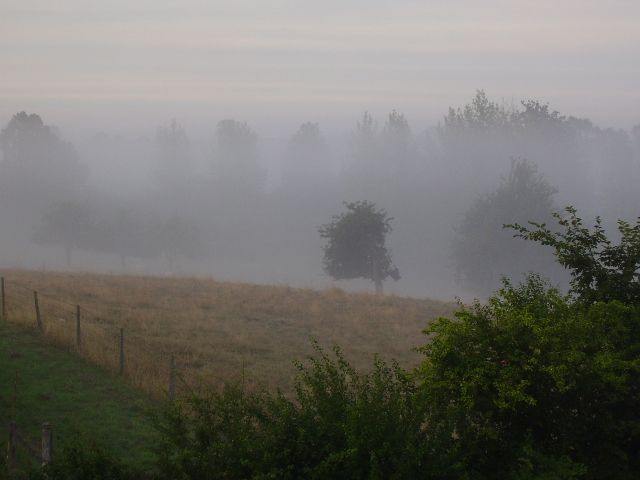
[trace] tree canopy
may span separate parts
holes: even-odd
[[[543,223],[529,221],[530,227],[526,227],[516,223],[508,226],[517,232],[515,236],[534,241],[553,248],[555,256],[560,264],[571,272],[571,291],[581,300],[591,303],[616,300],[628,304],[640,306],[640,219],[633,225],[623,220],[618,220],[618,231],[620,239],[616,245],[608,236],[598,216],[592,229],[586,228],[574,207],[565,208],[566,217],[554,211],[553,215],[561,230],[553,231]]]
[[[368,201],[350,202],[345,202],[346,212],[333,217],[333,222],[319,227],[320,236],[328,241],[324,248],[324,271],[335,279],[344,279],[365,278],[374,282],[377,294],[382,292],[382,282],[387,278],[398,280],[400,276],[398,268],[393,265],[391,255],[386,246],[386,237],[392,230],[391,223],[392,219],[383,208],[378,210],[374,203]]]
[[[221,189],[227,194],[233,194],[254,195],[262,191],[266,175],[259,163],[258,137],[246,122],[242,122],[232,119],[224,119],[218,123],[215,133],[216,145],[214,153],[214,173],[217,189]]]
[[[495,191],[479,197],[475,204],[467,211],[462,222],[456,229],[456,234],[452,243],[452,258],[458,280],[469,289],[480,294],[487,294],[500,285],[500,277],[504,275],[513,278],[527,271],[535,270],[545,274],[553,271],[554,262],[551,253],[542,248],[532,248],[512,238],[511,234],[503,229],[504,224],[535,219],[542,222],[551,219],[555,189],[537,172],[535,165],[523,159],[513,159],[509,173]]]
[[[88,177],[87,167],[79,161],[76,151],[72,144],[62,139],[54,127],[44,124],[39,115],[20,112],[15,114],[5,128],[0,131],[0,149],[2,153],[2,162],[0,162],[0,189],[8,199],[28,205],[33,204],[38,208],[48,205],[53,201],[69,201]]]

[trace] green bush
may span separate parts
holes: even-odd
[[[432,429],[447,431],[455,439],[449,452],[463,467],[469,478],[637,478],[640,471],[640,362],[640,312],[638,308],[615,301],[590,305],[569,301],[534,275],[519,287],[513,287],[508,283],[484,305],[478,303],[457,313],[455,320],[439,319],[425,331],[434,337],[420,351],[426,356],[417,373],[429,408],[428,423]]]
[[[160,470],[164,478],[220,479],[224,478],[287,479],[307,478],[326,479],[418,478],[424,468],[426,444],[423,405],[418,398],[415,384],[407,374],[396,365],[376,360],[373,371],[368,374],[357,373],[346,361],[337,348],[331,357],[316,346],[317,355],[305,365],[299,364],[300,374],[293,398],[261,392],[250,393],[237,386],[227,385],[222,392],[187,398],[172,405],[159,420],[159,428],[163,438],[159,450]]]
[[[40,470],[34,471],[28,476],[32,480],[134,480],[146,478],[143,474],[123,464],[103,450],[95,445],[77,440],[76,442],[66,445],[56,454],[52,463]]]

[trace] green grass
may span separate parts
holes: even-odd
[[[79,439],[83,442],[93,442],[124,462],[145,468],[151,464],[153,432],[149,415],[155,405],[149,398],[127,385],[119,378],[85,362],[72,353],[51,345],[32,332],[0,323],[0,435],[4,447],[9,420],[14,420],[21,431],[37,445],[40,438],[41,424],[46,421],[51,422],[54,433],[54,452],[65,444]]]

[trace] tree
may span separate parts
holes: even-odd
[[[331,153],[317,123],[307,122],[302,124],[290,140],[287,148],[282,178],[283,187],[288,191],[308,193],[310,189],[324,188],[331,179],[330,162]]]
[[[167,195],[167,190],[174,192],[188,189],[188,180],[192,177],[191,150],[190,143],[185,130],[175,119],[171,119],[169,126],[160,126],[156,131],[155,142],[157,161],[156,178],[158,185],[163,191],[163,195]]]
[[[520,287],[508,283],[486,303],[461,308],[454,319],[438,319],[425,330],[431,341],[419,350],[426,356],[416,374],[429,412],[425,422],[436,445],[443,446],[449,469],[455,465],[466,475],[452,475],[435,478],[522,479],[634,479],[640,474],[640,420],[637,409],[640,398],[640,365],[637,358],[640,345],[640,309],[616,301],[586,305],[566,297],[535,276],[530,276]]]
[[[505,107],[489,100],[486,94],[483,90],[477,90],[476,94],[469,104],[465,105],[462,109],[459,108],[455,109],[450,107],[447,115],[444,119],[444,123],[440,128],[440,132],[443,137],[455,140],[451,135],[459,135],[465,133],[485,134],[493,132],[505,126],[509,122],[510,113]]]
[[[378,129],[376,123],[370,114],[366,112],[357,124],[350,140],[350,154],[352,161],[345,172],[349,191],[368,198],[373,197],[386,203],[393,202],[411,186],[416,177],[415,173],[421,159],[414,136],[407,119],[403,114],[393,110],[388,115],[382,128]],[[406,207],[407,202],[403,196],[399,203]],[[393,192],[393,196],[388,196],[388,192]]]
[[[471,101],[462,108],[451,109],[437,129],[443,163],[452,181],[467,187],[456,191],[457,196],[466,201],[464,193],[479,189],[486,189],[492,181],[493,172],[503,167],[510,158],[526,158],[533,162],[549,176],[559,188],[562,202],[570,200],[588,206],[593,200],[593,188],[585,187],[593,184],[594,175],[590,170],[592,165],[586,159],[586,153],[593,150],[592,137],[598,137],[596,130],[588,120],[563,115],[537,100],[526,100],[514,105],[492,102],[483,91],[479,90]]]
[[[381,294],[383,289],[383,281],[389,277],[397,281],[400,277],[398,269],[392,262],[391,256],[386,246],[386,237],[392,230],[391,223],[392,219],[384,209],[377,210],[374,203],[365,201],[345,203],[347,212],[333,217],[333,222],[319,227],[320,236],[329,242],[324,246],[324,271],[335,279],[344,279],[365,278],[374,282],[376,294]]]
[[[142,212],[134,211],[127,207],[117,203],[105,202],[99,205],[94,205],[92,212],[93,219],[82,246],[85,250],[90,251],[118,255],[123,271],[126,267],[126,258],[149,259],[157,257],[160,253],[157,230],[153,228],[153,224],[147,220]]]
[[[156,235],[155,240],[157,251],[166,257],[170,271],[174,272],[174,264],[176,257],[182,256],[192,259],[204,255],[204,246],[201,240],[199,230],[181,217],[174,216],[156,225],[153,230]]]
[[[616,244],[609,239],[599,217],[596,218],[595,226],[591,229],[585,227],[575,208],[568,206],[565,210],[567,217],[554,211],[553,216],[557,221],[561,231],[552,231],[543,223],[529,221],[532,229],[518,224],[506,225],[517,232],[515,236],[534,241],[546,246],[552,247],[559,263],[571,273],[571,291],[582,301],[588,303],[618,301],[628,304],[640,306],[640,218],[634,225],[622,220],[618,221],[619,242]]]
[[[78,188],[85,180],[88,174],[87,168],[79,162],[74,146],[60,138],[54,127],[46,125],[38,115],[21,112],[16,114],[0,133],[0,149],[2,153],[2,161],[0,165],[0,191],[16,203],[30,205],[40,208],[44,205],[50,205],[52,201],[65,201],[72,198]]]
[[[259,163],[258,138],[255,132],[250,128],[246,122],[241,122],[231,119],[225,119],[218,123],[216,131],[216,145],[214,171],[217,187],[228,194],[247,195],[255,195],[262,192],[265,178],[265,173]]]
[[[458,281],[473,291],[486,295],[499,285],[500,277],[504,275],[513,278],[531,270],[541,270],[545,273],[555,272],[553,258],[543,249],[534,249],[519,242],[503,229],[503,225],[533,219],[543,222],[551,218],[553,207],[552,197],[555,191],[537,171],[534,165],[524,159],[514,159],[508,176],[504,178],[496,190],[480,197],[466,213],[462,222],[456,229],[452,245],[452,258]]]
[[[84,203],[68,201],[56,204],[47,210],[40,224],[33,235],[34,242],[40,244],[61,246],[64,248],[67,268],[71,266],[71,254],[73,249],[85,247],[91,231],[91,217],[89,207]]]

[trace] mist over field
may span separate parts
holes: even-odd
[[[345,210],[344,202],[370,201],[393,217],[386,243],[401,279],[385,281],[385,292],[437,298],[484,296],[496,288],[503,273],[518,281],[524,272],[535,270],[564,286],[566,276],[546,249],[526,247],[502,224],[551,221],[551,213],[573,204],[589,224],[599,214],[612,226],[616,218],[635,220],[640,202],[640,115],[638,7],[636,2],[490,2],[449,2],[426,6],[419,2],[331,2],[303,7],[297,2],[153,2],[90,4],[68,0],[48,9],[33,1],[0,5],[0,57],[4,61],[0,92],[0,267],[204,277],[316,288],[372,289],[368,279],[334,280],[323,270],[323,240],[317,230]]]

